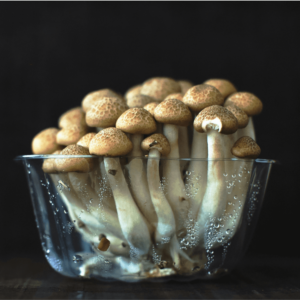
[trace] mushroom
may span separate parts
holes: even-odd
[[[164,100],[169,94],[175,93],[179,93],[181,92],[181,88],[178,82],[170,78],[162,77],[156,77],[148,80],[143,83],[140,93],[144,95],[147,95],[155,99],[155,101],[159,101],[160,102]]]
[[[181,93],[184,95],[193,85],[190,81],[184,80],[180,80],[176,81],[178,82],[181,88]]]
[[[56,128],[48,128],[40,132],[33,138],[31,148],[32,146],[32,152],[35,154],[50,154],[58,150],[61,150],[63,147],[56,142],[56,138],[57,134],[60,131]]]
[[[127,101],[132,97],[140,94],[140,92],[142,87],[141,83],[140,85],[136,85],[132,87],[127,90],[124,97],[125,97],[126,101]]]
[[[224,79],[210,79],[204,82],[204,84],[205,84],[213,86],[218,89],[224,98],[226,98],[230,95],[236,92],[237,92],[237,90],[233,84],[229,81]]]
[[[246,92],[237,92],[228,97],[224,105],[225,107],[229,106],[234,105],[240,108],[241,109],[250,117],[248,125],[242,130],[241,129],[238,133],[238,137],[245,136],[249,136],[253,139],[256,140],[255,135],[255,131],[253,123],[252,116],[259,114],[262,110],[263,109],[263,105],[260,99],[253,94]]]
[[[147,104],[152,102],[154,101],[155,103],[155,99],[149,96],[140,94],[136,94],[138,95],[131,96],[131,97],[127,99],[127,104],[129,108],[136,108],[134,107],[142,108]]]
[[[146,174],[141,156],[143,156],[141,146],[143,135],[152,133],[156,131],[156,124],[154,119],[148,111],[142,108],[131,108],[124,112],[118,119],[116,123],[116,127],[124,132],[129,133],[133,145],[133,149],[128,155],[133,157],[128,164],[127,168],[129,174],[131,190],[135,201],[140,210],[149,222],[154,226],[157,222],[157,218],[151,199],[148,187]]]
[[[199,132],[207,132],[208,158],[207,185],[206,189],[197,218],[195,227],[198,233],[200,240],[203,236],[206,222],[213,217],[221,216],[226,206],[226,187],[224,178],[225,164],[223,160],[225,151],[224,146],[224,142],[222,134],[233,134],[238,128],[238,122],[234,115],[224,107],[216,105],[213,105],[202,110],[198,115],[194,121],[194,128]]]
[[[90,142],[92,139],[96,134],[95,132],[91,132],[89,133],[88,133],[82,137],[80,139],[77,143],[77,145],[85,148],[89,149],[89,146]]]
[[[137,253],[137,255],[142,255],[147,254],[151,245],[151,240],[147,222],[139,210],[131,195],[120,164],[119,159],[114,157],[128,154],[133,148],[131,141],[128,138],[120,129],[114,128],[106,128],[95,135],[90,144],[89,150],[91,154],[104,155],[104,164],[113,193],[116,205],[118,216],[123,234],[130,245]]]
[[[82,101],[82,108],[84,112],[86,112],[91,108],[92,104],[101,98],[106,97],[112,97],[122,99],[120,100],[124,101],[122,97],[117,93],[109,89],[100,89],[102,90],[95,91],[90,93],[86,95]]]
[[[163,123],[164,125],[163,131],[170,144],[171,150],[167,157],[168,158],[165,162],[163,172],[169,184],[166,185],[166,196],[172,208],[175,217],[177,230],[179,230],[183,228],[186,222],[188,211],[190,206],[187,197],[184,183],[182,179],[180,168],[178,139],[178,126],[188,126],[192,121],[192,115],[189,109],[182,101],[175,99],[169,99],[162,102],[154,109],[154,116],[157,121]]]
[[[64,128],[74,124],[79,125],[86,126],[85,118],[85,114],[81,107],[76,107],[69,110],[60,116],[58,123],[59,128]]]
[[[176,99],[182,101],[183,97],[183,94],[181,93],[175,93],[168,95],[164,100],[172,99]]]
[[[154,115],[154,110],[159,103],[160,102],[152,102],[147,104],[143,107],[143,108],[149,112],[153,117]]]
[[[190,174],[189,183],[190,205],[191,203],[190,213],[191,219],[195,221],[200,206],[206,189],[207,173],[207,161],[199,161],[196,159],[205,159],[208,157],[207,150],[207,135],[205,131],[199,132],[194,128],[193,131],[193,138],[191,150],[191,161],[188,170],[188,174]],[[185,94],[182,101],[193,111],[195,116],[204,109],[212,105],[222,105],[224,101],[222,94],[214,87],[206,84],[202,84],[191,87]]]
[[[83,125],[77,124],[73,124],[71,125],[67,125],[69,126],[63,128],[57,133],[56,137],[56,141],[58,144],[66,146],[74,144],[83,136],[87,133],[88,133],[88,127]]]

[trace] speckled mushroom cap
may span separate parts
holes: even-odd
[[[180,80],[176,82],[180,83],[179,84],[181,88],[181,93],[184,95],[193,85],[194,84],[189,81],[185,80]]]
[[[124,112],[118,119],[116,123],[116,128],[117,128],[127,133],[134,134],[150,134],[156,131],[157,128],[155,120],[149,112],[143,108],[131,108]]]
[[[260,155],[261,151],[260,147],[258,145],[251,137],[247,136],[243,136],[236,141],[231,150],[231,153],[235,156],[241,158],[247,158],[254,159],[258,157]]]
[[[202,84],[191,87],[185,94],[183,98],[183,102],[194,112],[197,113],[201,111],[203,109],[212,105],[223,105],[224,101],[224,98],[220,92],[214,87],[210,85]]]
[[[144,106],[144,109],[148,111],[153,117],[154,115],[154,110],[157,106],[159,103],[160,102],[151,102]]]
[[[56,167],[55,164],[55,159],[53,158],[47,158],[49,159],[45,159],[43,163],[42,168],[45,173],[53,174],[57,173]],[[61,152],[61,150],[58,150],[54,152],[53,151],[52,155],[59,155]]]
[[[181,88],[179,83],[174,80],[170,78],[162,77],[155,77],[157,78],[152,78],[144,82],[142,86],[141,93],[142,94],[155,98],[156,101],[162,101],[170,94],[175,93],[179,93],[181,92]]]
[[[261,113],[262,109],[263,109],[263,105],[260,99],[253,94],[246,92],[237,92],[228,97],[224,105],[226,107],[232,104],[236,105],[238,107],[244,111],[248,116],[253,116],[258,114]]]
[[[183,94],[181,93],[175,93],[168,95],[164,100],[172,99],[176,99],[182,101],[183,97]]]
[[[193,117],[189,109],[182,101],[175,99],[169,99],[162,102],[155,108],[154,113],[154,117],[158,122],[167,124],[171,124],[181,126],[188,126],[192,121]]]
[[[91,154],[101,155],[108,156],[120,156],[128,154],[132,150],[133,146],[132,143],[125,133],[118,129],[114,127],[110,127],[102,130],[96,134],[92,140],[91,139],[89,150]]]
[[[127,104],[129,108],[133,108],[135,107],[142,108],[147,104],[153,102],[155,102],[155,99],[151,97],[146,95],[139,94],[137,95],[131,96],[131,97],[127,99]]]
[[[77,143],[77,145],[81,146],[82,147],[89,149],[89,146],[90,142],[92,139],[96,134],[97,133],[91,132],[89,133],[88,133],[82,137],[80,139]]]
[[[245,128],[247,125],[249,121],[249,118],[247,114],[241,109],[234,105],[229,105],[231,106],[227,106],[226,109],[233,113],[236,118],[238,122],[238,128]]]
[[[103,128],[115,126],[115,124],[120,115],[128,108],[124,101],[120,100],[119,98],[111,97],[102,97],[93,104],[86,114],[86,120],[87,124],[91,127],[105,127]]]
[[[220,92],[223,96],[225,98],[234,93],[238,91],[237,90],[235,86],[229,81],[224,79],[210,79],[204,82],[204,84],[210,85],[216,87]]]
[[[194,127],[196,131],[201,132],[205,132],[211,129],[217,130],[219,132],[225,134],[231,134],[237,131],[238,127],[238,122],[236,118],[230,111],[223,107],[218,105],[214,105],[206,108],[201,111],[197,116],[194,121]]]
[[[134,86],[127,90],[124,97],[125,97],[126,101],[129,101],[127,100],[134,96],[139,95],[142,87],[141,83],[140,85],[138,85]]]
[[[70,157],[66,158],[56,158],[55,161],[55,167],[58,172],[81,172],[85,173],[90,171],[93,169],[94,165],[94,160],[93,158],[85,157],[75,158]],[[66,155],[70,156],[77,155],[90,155],[89,150],[83,147],[76,145],[70,145],[61,151],[60,155]]]
[[[56,141],[57,133],[60,131],[56,128],[48,128],[40,132],[33,138],[31,148],[32,146],[32,152],[35,154],[50,154],[57,150],[61,150],[63,148]]]
[[[84,126],[73,124],[75,125],[69,125],[69,126],[62,129],[57,133],[56,137],[56,141],[58,144],[66,146],[77,143],[81,137],[85,135],[88,131],[88,128]]]
[[[123,100],[119,94],[115,92],[110,89],[100,89],[102,90],[95,91],[90,93],[86,95],[82,101],[82,107],[84,112],[87,112],[91,107],[93,103],[101,98],[106,97],[110,97],[121,98],[119,99]]]
[[[86,125],[85,118],[85,114],[81,107],[77,107],[69,110],[60,116],[58,123],[59,127],[62,128],[66,127],[70,125],[76,124],[77,125],[82,125],[82,126]]]
[[[141,146],[142,150],[146,151],[150,151],[152,149],[156,149],[162,154],[160,155],[166,156],[169,154],[171,150],[170,145],[168,140],[163,134],[157,133],[156,134],[152,134],[152,135],[148,137],[143,140]]]

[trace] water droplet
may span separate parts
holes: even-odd
[[[59,212],[59,210],[60,209],[56,208],[56,211]]]
[[[92,197],[89,201],[91,204],[93,202],[93,198]]]
[[[228,205],[232,205],[232,202],[228,202]]]
[[[210,251],[210,254],[214,254],[214,251]]]
[[[66,215],[68,213],[65,209],[64,212]]]
[[[104,262],[107,264],[109,264],[111,262],[107,259],[106,258]]]
[[[236,178],[236,175],[234,174],[233,173],[232,178]]]
[[[230,229],[227,229],[226,232],[226,234],[230,234]]]
[[[238,198],[237,195],[234,195],[234,199],[236,200]]]
[[[237,174],[239,175],[237,176],[242,177],[243,173],[241,172]]]
[[[215,228],[219,228],[221,226],[219,224],[215,224],[214,227]]]
[[[47,248],[46,253],[49,254],[50,252],[49,248],[48,250]]]
[[[228,176],[228,173],[223,173],[223,176],[226,177]]]

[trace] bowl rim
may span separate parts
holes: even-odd
[[[15,161],[20,161],[32,159],[50,159],[48,158],[55,159],[77,158],[102,158],[106,157],[117,158],[125,158],[134,159],[136,158],[141,159],[148,160],[148,156],[117,156],[113,157],[109,156],[85,155],[61,155],[48,154],[46,155],[20,155],[14,158]],[[260,158],[255,159],[251,159],[229,158],[218,159],[200,158],[171,158],[161,157],[159,158],[152,158],[150,159],[167,160],[192,161],[241,161],[272,164],[276,163],[280,163],[277,160]]]

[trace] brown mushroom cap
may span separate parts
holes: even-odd
[[[125,96],[126,101],[132,97],[136,95],[139,95],[142,87],[141,83],[140,85],[138,85],[134,86],[127,90],[127,93],[126,91],[124,98]]]
[[[237,92],[237,90],[233,84],[229,81],[224,79],[210,79],[206,81],[203,83],[209,85],[213,86],[218,89],[223,96],[225,98],[230,95],[236,92]]]
[[[172,99],[176,99],[182,101],[183,97],[183,94],[181,93],[175,93],[168,95],[164,100]]]
[[[111,97],[102,97],[93,104],[86,114],[86,120],[87,124],[91,127],[105,127],[103,128],[115,126],[116,121],[123,112],[126,111],[127,107],[124,101],[120,100],[119,98]]]
[[[201,111],[197,116],[194,121],[194,127],[196,131],[201,132],[206,132],[207,130],[212,128],[223,134],[231,134],[238,130],[238,122],[236,118],[230,111],[223,107],[218,105],[214,105],[206,108]]]
[[[182,101],[175,99],[169,99],[162,102],[155,108],[154,112],[154,116],[157,121],[163,123],[167,124],[171,124],[181,126],[188,126],[192,121],[193,117],[189,109]]]
[[[176,82],[180,83],[179,84],[181,88],[181,93],[184,95],[193,85],[194,84],[189,81],[185,80],[180,80]]]
[[[45,159],[43,163],[42,168],[45,173],[53,174],[57,173],[55,162],[55,159],[53,158],[47,158],[49,159]],[[54,152],[53,151],[52,155],[59,155],[61,152],[61,150],[58,150]]]
[[[238,128],[244,128],[248,125],[249,119],[248,115],[241,109],[234,105],[229,105],[231,106],[227,106],[226,109],[233,113],[236,118],[238,122]]]
[[[60,116],[58,123],[59,127],[62,128],[66,127],[70,125],[76,124],[77,125],[82,125],[82,126],[86,125],[85,118],[85,114],[80,106],[69,110]]]
[[[91,108],[92,104],[101,98],[106,97],[111,97],[120,98],[120,96],[122,101],[123,99],[123,97],[122,97],[117,93],[113,91],[110,89],[100,89],[102,90],[95,91],[90,93],[86,95],[82,101],[82,107],[84,112],[86,112]]]
[[[202,84],[194,86],[187,91],[183,98],[183,102],[193,111],[197,113],[198,112],[207,107],[214,105],[223,105],[224,101],[224,98],[220,92],[214,87],[210,85]]]
[[[142,94],[155,98],[156,101],[162,101],[170,94],[175,93],[179,93],[181,92],[181,88],[178,82],[170,78],[160,77],[155,77],[157,78],[152,78],[144,82],[142,86],[141,93]]]
[[[89,149],[89,146],[90,142],[92,139],[96,134],[97,133],[91,132],[89,133],[88,133],[82,137],[80,139],[77,143],[77,145],[82,146],[80,147],[84,147],[88,149]]]
[[[247,136],[243,136],[236,141],[231,150],[231,153],[235,156],[241,158],[247,158],[254,159],[258,157],[260,155],[261,151],[260,147],[258,145],[251,137]]]
[[[58,144],[66,146],[74,144],[78,142],[81,137],[85,135],[88,131],[88,128],[84,126],[73,124],[75,125],[69,125],[69,126],[62,129],[57,133],[56,137],[56,141]]]
[[[90,171],[94,168],[94,163],[93,158],[84,157],[76,158],[69,157],[67,158],[59,158],[55,159],[55,166],[57,171],[60,172],[81,172],[85,173]],[[90,155],[89,150],[83,147],[76,145],[70,145],[61,151],[60,155],[66,155],[70,156],[75,155]]]
[[[261,113],[262,109],[263,109],[263,105],[260,99],[253,94],[246,92],[238,92],[233,94],[228,98],[227,99],[224,105],[226,107],[230,105],[235,105],[241,109],[249,116],[253,116],[258,114]]]
[[[147,104],[152,102],[156,100],[155,99],[151,97],[146,95],[139,94],[137,95],[131,96],[131,97],[127,99],[127,104],[129,108],[133,108],[135,107],[142,108]]]
[[[132,150],[133,146],[132,143],[126,135],[121,130],[114,127],[110,127],[102,130],[96,134],[90,143],[89,150],[91,154],[101,155],[108,156],[120,156],[128,154]]]
[[[32,152],[35,154],[50,154],[57,150],[61,150],[63,148],[56,141],[57,133],[60,131],[56,128],[48,128],[40,132],[33,138],[32,143]]]
[[[157,106],[159,103],[160,102],[151,102],[144,106],[144,109],[148,111],[153,117],[154,115],[154,110]]]
[[[116,128],[117,128],[127,133],[134,134],[149,134],[155,132],[157,128],[155,120],[149,112],[143,108],[131,108],[124,112],[118,119],[116,123]]]
[[[166,156],[170,153],[171,149],[168,139],[162,134],[158,133],[154,134],[151,135],[143,140],[141,146],[142,150],[146,151],[150,151],[152,149],[156,149],[162,154],[160,155]]]

